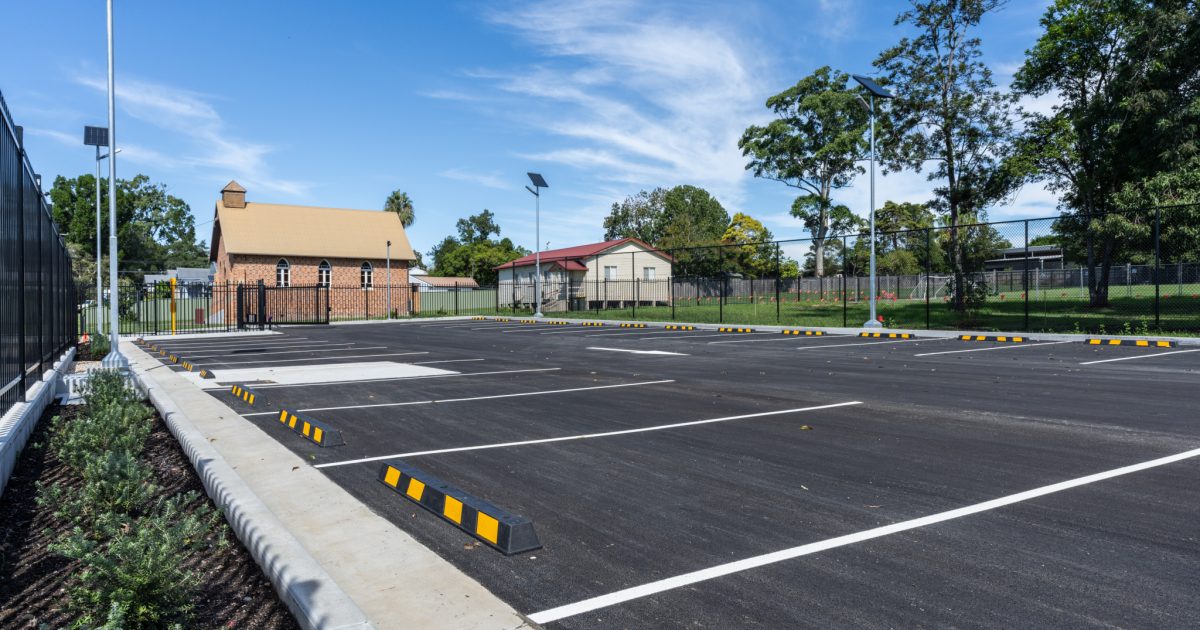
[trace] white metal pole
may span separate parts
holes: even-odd
[[[107,50],[108,72],[108,114],[109,184],[108,188],[109,204],[110,307],[109,312],[110,342],[110,353],[102,360],[102,366],[124,370],[128,370],[128,362],[119,350],[119,329],[118,306],[119,298],[117,268],[118,249],[117,222],[115,147],[115,101],[114,54],[113,0],[107,0]]]
[[[875,147],[874,128],[875,124],[874,95],[872,95],[870,102],[870,149],[871,153],[870,170],[870,266],[869,292],[870,317],[863,327],[872,328],[878,328],[883,326],[878,320],[876,313],[876,246],[875,223]]]
[[[543,317],[542,308],[541,277],[540,264],[540,188],[535,186],[536,193],[535,198],[535,237],[536,239],[535,270],[536,275],[535,280],[536,308],[535,317]]]
[[[102,243],[101,228],[102,224],[100,180],[101,176],[101,164],[100,145],[95,146],[96,154],[96,178],[95,182],[96,190],[96,293],[95,304],[93,308],[94,324],[97,335],[104,335],[104,329],[100,323],[103,310],[102,255]]]

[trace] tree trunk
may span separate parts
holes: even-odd
[[[819,238],[814,242],[815,250],[815,273],[816,277],[823,277],[824,273],[824,238]]]

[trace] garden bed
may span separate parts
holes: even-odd
[[[224,520],[212,513],[213,506],[180,446],[151,407],[150,429],[138,458],[150,472],[150,480],[141,487],[154,487],[154,494],[143,506],[129,511],[136,516],[115,515],[117,525],[109,539],[93,532],[102,529],[86,520],[81,524],[82,540],[98,538],[97,555],[103,555],[107,541],[125,536],[124,545],[139,544],[129,529],[162,523],[185,523],[190,516],[203,525],[202,541],[188,541],[186,550],[176,556],[176,565],[197,579],[195,587],[184,591],[182,604],[166,607],[163,618],[140,625],[155,627],[178,623],[185,628],[253,628],[282,629],[299,627],[249,553],[241,546]],[[58,489],[67,502],[83,495],[84,478],[77,466],[62,460],[53,444],[57,434],[87,414],[84,406],[53,406],[46,411],[22,455],[0,502],[0,628],[70,627],[81,622],[98,626],[108,618],[93,601],[90,620],[81,595],[85,562],[56,552],[77,525],[55,508],[65,501],[46,501]],[[163,500],[180,500],[178,513],[162,516]],[[115,570],[139,578],[136,568],[118,566]],[[91,556],[89,567],[109,561]],[[121,627],[138,627],[138,623],[130,618]],[[59,423],[52,422],[52,416],[61,416]]]

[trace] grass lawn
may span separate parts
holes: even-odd
[[[677,302],[674,311],[668,306],[627,308],[557,313],[552,315],[576,318],[631,319],[657,321],[835,327],[860,325],[869,318],[868,302],[853,300],[843,304],[839,297],[823,300],[818,296],[803,296],[797,301],[794,295],[777,304],[769,297],[752,302],[745,298],[721,304],[717,301]],[[1028,326],[1030,332],[1147,333],[1155,329],[1153,296],[1120,297],[1114,294],[1109,307],[1095,309],[1088,306],[1086,299],[1071,295],[1050,297],[1049,292],[1043,292],[1043,298],[1030,300]],[[969,316],[958,313],[940,298],[929,302],[927,311],[925,300],[881,299],[877,301],[877,313],[889,328],[971,329],[1017,331],[1025,330],[1025,305],[1021,293],[991,296],[985,305]],[[1160,300],[1160,332],[1200,332],[1200,297],[1164,296]]]

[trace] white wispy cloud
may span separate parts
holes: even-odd
[[[497,189],[512,189],[514,185],[512,181],[506,180],[497,173],[475,173],[459,169],[448,169],[439,173],[439,176],[454,180],[474,183],[485,187]]]
[[[522,103],[517,119],[561,139],[559,147],[521,154],[524,158],[555,163],[591,172],[597,180],[615,183],[628,194],[641,188],[689,183],[707,188],[732,208],[741,203],[746,175],[737,142],[747,123],[762,117],[762,101],[766,92],[756,72],[752,40],[718,23],[707,24],[685,6],[673,7],[622,0],[536,3],[517,10],[495,11],[488,16],[492,22],[509,29],[540,52],[545,62],[516,71],[499,68],[474,69],[464,73],[471,81],[487,84]]]
[[[49,129],[30,127],[25,127],[25,133],[30,135],[48,138],[67,146],[76,147],[82,144],[82,137],[78,135],[74,135],[61,131]]]
[[[217,172],[223,177],[233,177],[248,186],[294,196],[301,196],[309,189],[309,184],[274,176],[266,158],[274,149],[269,145],[253,142],[231,135],[217,109],[203,95],[162,84],[133,79],[125,79],[117,83],[117,105],[131,116],[188,140],[191,151],[187,154],[169,156],[152,148],[124,143],[118,128],[117,140],[127,159],[144,161],[167,167],[197,167]],[[76,83],[104,93],[107,89],[106,82],[90,77],[76,77]]]

